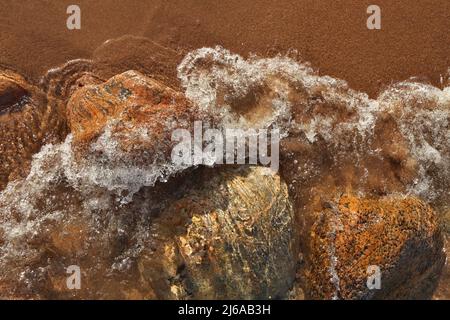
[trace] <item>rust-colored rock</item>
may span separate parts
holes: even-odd
[[[52,143],[60,141],[65,134],[65,117],[61,114],[60,110],[54,108],[48,104],[45,95],[40,89],[30,84],[21,76],[11,71],[3,70],[0,73],[0,185],[0,190],[4,188],[8,182],[17,178],[26,176],[29,171],[32,155],[40,150],[41,146],[47,143]]]
[[[317,213],[317,220],[311,230],[306,276],[308,284],[307,297],[318,299],[419,299],[430,298],[437,285],[444,262],[443,241],[437,220],[437,216],[430,207],[417,199],[391,196],[379,199],[360,198],[349,195],[342,195],[333,203],[323,203],[323,210]],[[381,273],[381,289],[367,289],[368,266],[379,266]]]
[[[81,185],[93,185],[94,189],[100,185],[109,190],[115,190],[118,195],[127,197],[124,201],[130,201],[133,194],[143,186],[152,186],[157,180],[165,181],[171,176],[188,168],[191,164],[174,164],[172,160],[172,150],[180,141],[172,138],[175,129],[183,129],[192,134],[195,120],[213,123],[207,113],[201,111],[180,93],[159,82],[134,71],[128,71],[110,79],[106,82],[96,85],[88,85],[76,91],[71,97],[67,106],[67,114],[72,135],[71,149],[78,164],[77,171],[82,178]]]
[[[157,153],[169,154],[173,145],[170,141],[173,129],[181,128],[192,128],[195,119],[201,119],[205,117],[180,93],[155,80],[146,77],[136,71],[128,71],[114,77],[102,84],[87,86],[76,91],[69,101],[67,111],[69,124],[73,138],[74,146],[84,148],[105,132],[113,139],[118,142],[118,148],[129,156],[145,158],[144,153],[151,156]]]
[[[152,78],[176,90],[180,88],[178,79],[176,73],[177,66],[182,57],[180,52],[144,37],[125,35],[118,38],[109,40],[104,43],[95,50],[92,57],[92,64],[97,74],[106,79],[130,70],[135,70]]]
[[[63,124],[67,120],[72,134],[62,143],[44,147],[36,156],[29,176],[9,184],[0,196],[0,286],[5,297],[46,298],[131,298],[154,299],[228,298],[347,299],[429,298],[437,284],[444,260],[439,221],[446,223],[450,185],[449,110],[448,88],[441,90],[422,83],[406,82],[390,87],[375,100],[350,89],[344,81],[318,76],[307,66],[287,58],[260,59],[252,56],[247,61],[221,48],[203,48],[189,54],[177,68],[185,94],[178,92],[177,81],[173,81],[175,54],[156,44],[142,38],[125,38],[105,43],[94,55],[94,60],[75,60],[49,72],[41,83],[44,94],[17,77],[0,82],[0,117],[14,115],[22,102],[54,110]],[[173,129],[184,129],[191,135],[195,120],[201,120],[221,129],[225,126],[245,128],[278,128],[282,132],[280,175],[267,174],[267,169],[241,166],[204,168],[196,164],[180,165],[171,162]],[[82,290],[67,291],[65,267],[79,264],[83,273]],[[123,44],[129,41],[156,51],[144,62],[136,60]],[[366,287],[367,267],[375,265],[381,269],[381,290],[370,290]],[[125,70],[130,65],[143,72]],[[40,132],[37,127],[27,127],[30,132]],[[20,135],[20,130],[12,129],[13,135]],[[446,286],[436,294],[446,294]]]
[[[66,104],[71,95],[77,90],[88,84],[96,84],[100,83],[104,80],[96,75],[95,69],[91,60],[81,59],[76,59],[68,62],[62,65],[48,71],[40,81],[40,87],[46,92],[48,97],[55,99],[62,104],[65,113]]]

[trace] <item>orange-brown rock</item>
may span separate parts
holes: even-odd
[[[179,164],[173,162],[172,151],[180,141],[172,138],[174,131],[182,129],[191,134],[194,130],[194,121],[199,120],[212,125],[212,117],[206,112],[202,112],[182,94],[157,81],[147,77],[135,71],[128,71],[97,85],[87,85],[74,92],[67,104],[68,121],[72,135],[71,148],[78,165],[76,169],[79,182],[86,190],[93,185],[94,189],[101,185],[106,189],[113,190],[126,202],[143,186],[152,186],[157,180],[165,181],[171,176],[188,168],[193,163]]]
[[[65,118],[58,109],[53,108],[47,101],[45,94],[38,88],[30,84],[21,76],[11,71],[3,70],[0,73],[0,185],[0,190],[4,188],[8,182],[17,178],[26,176],[29,171],[31,159],[33,154],[40,150],[41,146],[47,143],[52,143],[60,141],[65,135]]]
[[[309,67],[284,58],[244,60],[220,48],[199,50],[188,56],[177,70],[186,94],[178,92],[178,82],[174,79],[177,54],[145,39],[124,37],[104,44],[94,55],[93,60],[76,60],[49,72],[41,82],[45,95],[15,78],[0,82],[0,106],[10,117],[19,100],[55,111],[62,123],[67,119],[72,135],[61,144],[45,147],[36,157],[29,177],[9,184],[0,196],[0,286],[4,297],[49,298],[179,298],[322,298],[329,299],[430,298],[443,266],[442,242],[437,215],[425,202],[441,213],[446,212],[450,185],[448,110],[448,92],[421,83],[407,82],[388,88],[376,101],[350,89],[344,81],[316,75]],[[280,177],[262,168],[214,168],[173,166],[169,157],[175,142],[170,138],[175,128],[192,132],[195,120],[204,120],[217,127],[227,124],[251,128],[274,127],[282,130]],[[82,268],[82,290],[67,291],[65,268],[72,263]],[[381,290],[369,290],[366,285],[368,266],[378,266],[381,271]],[[134,42],[142,51],[130,52],[124,44]],[[152,52],[145,62],[135,58],[146,53],[148,47]],[[126,71],[130,65],[139,71]],[[30,132],[40,132],[36,128],[28,127]],[[225,120],[214,124],[213,118]]]
[[[91,60],[81,59],[72,60],[62,65],[48,71],[40,81],[40,86],[46,93],[49,99],[54,99],[61,104],[63,110],[65,111],[67,101],[76,90],[88,84],[97,84],[103,82],[103,79],[96,75],[95,68]]]
[[[107,131],[111,138],[118,142],[119,148],[130,156],[139,153],[141,157],[143,153],[150,154],[158,152],[165,153],[170,151],[172,130],[179,128],[192,128],[195,119],[202,119],[203,115],[180,93],[159,82],[134,71],[128,71],[110,79],[106,82],[96,85],[88,85],[76,91],[70,98],[67,108],[68,119],[75,146],[87,146]]]
[[[307,296],[316,299],[419,299],[430,298],[437,285],[444,262],[443,241],[436,215],[428,205],[415,198],[389,196],[378,199],[361,198],[345,194],[332,203],[324,203],[321,211],[316,213],[318,217],[311,230],[309,249],[306,259],[308,267],[305,273],[307,284]],[[369,266],[377,266],[381,272],[381,289],[368,289],[367,284]]]

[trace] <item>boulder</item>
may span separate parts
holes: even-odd
[[[171,138],[176,130],[182,130],[189,135],[187,139],[192,143],[191,134],[194,130],[195,121],[200,120],[204,125],[213,123],[212,119],[206,112],[201,112],[182,94],[159,82],[134,71],[128,71],[97,85],[87,85],[74,92],[67,104],[67,114],[71,135],[70,147],[74,159],[77,183],[87,190],[101,186],[108,190],[112,190],[126,202],[143,186],[153,186],[156,181],[166,181],[170,177],[191,167],[192,163],[188,161],[181,163],[172,160],[172,150],[181,142],[176,138]],[[187,156],[191,157],[191,147]]]
[[[323,203],[323,210],[317,213],[317,220],[311,228],[309,250],[306,260],[308,266],[305,272],[308,284],[307,296],[314,299],[423,299],[431,297],[437,285],[445,260],[443,249],[443,241],[438,222],[438,217],[428,205],[416,198],[391,196],[378,199],[363,198],[345,194],[332,203]],[[381,289],[369,289],[367,285],[368,277],[376,270],[370,268],[379,268]]]
[[[130,156],[144,153],[148,154],[157,149],[160,153],[169,154],[172,147],[171,140],[172,130],[179,128],[191,129],[195,119],[202,119],[202,114],[180,93],[155,80],[147,77],[135,71],[128,71],[113,77],[104,83],[96,85],[88,85],[76,91],[71,97],[67,106],[67,112],[69,125],[73,138],[74,146],[85,147],[93,142],[100,136],[106,133],[118,143],[119,149]]]

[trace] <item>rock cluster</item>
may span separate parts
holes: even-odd
[[[449,101],[442,91],[417,84],[402,84],[388,90],[375,101],[353,91],[340,81],[318,76],[288,59],[279,58],[247,61],[219,50],[206,50],[190,55],[178,70],[182,86],[174,78],[175,54],[142,39],[132,39],[154,49],[158,64],[144,66],[138,71],[129,70],[123,61],[111,61],[107,50],[120,50],[121,39],[106,44],[96,53],[93,61],[77,60],[49,72],[39,86],[30,85],[22,76],[10,71],[0,73],[0,204],[0,289],[2,298],[199,299],[275,299],[279,298],[348,299],[407,299],[430,298],[436,287],[445,262],[442,238],[450,179],[448,124]],[[170,158],[174,143],[170,137],[174,129],[193,131],[194,121],[200,120],[219,127],[218,116],[246,129],[255,125],[282,128],[280,175],[257,166],[174,166]],[[78,264],[82,273],[81,290],[68,290],[66,267]],[[381,289],[367,288],[369,266],[376,266],[381,272]],[[126,50],[121,53],[139,70],[139,65]]]
[[[102,209],[84,211],[80,206],[81,197],[77,191],[62,183],[49,189],[42,196],[53,196],[52,202],[41,204],[40,210],[48,217],[37,217],[34,221],[34,229],[24,233],[18,238],[8,234],[8,227],[3,229],[2,267],[0,285],[2,289],[2,298],[30,298],[51,299],[56,298],[141,299],[282,298],[286,296],[295,278],[298,234],[294,226],[294,215],[285,183],[268,169],[261,167],[235,168],[225,167],[215,172],[211,180],[211,171],[199,171],[188,177],[197,183],[193,186],[187,181],[171,187],[175,192],[168,195],[166,190],[158,195],[146,187],[135,196],[140,204],[133,203],[120,207],[112,205]],[[66,267],[73,264],[79,265],[82,273],[80,290],[69,290],[66,285]],[[22,252],[15,252],[19,244]],[[18,188],[26,188],[26,183]],[[57,216],[51,220],[50,215]]]

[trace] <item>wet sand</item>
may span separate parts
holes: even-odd
[[[251,53],[270,55],[295,49],[303,60],[308,61],[322,73],[347,80],[352,87],[375,96],[385,85],[415,76],[428,80],[438,87],[450,64],[450,4],[448,0],[421,1],[399,0],[379,0],[375,3],[381,7],[382,30],[368,30],[366,26],[366,8],[374,1],[360,0],[319,1],[315,0],[283,1],[198,1],[194,0],[174,1],[153,0],[149,1],[122,0],[76,1],[81,9],[81,30],[70,31],[66,27],[66,7],[74,1],[28,0],[24,1],[2,0],[0,4],[0,64],[16,70],[36,81],[50,68],[75,58],[91,58],[96,48],[106,40],[128,34],[146,37],[168,48],[182,52],[189,49],[220,44],[230,50],[243,55]],[[137,48],[136,44],[128,49],[136,55],[134,59],[144,64],[148,57],[145,50]]]

